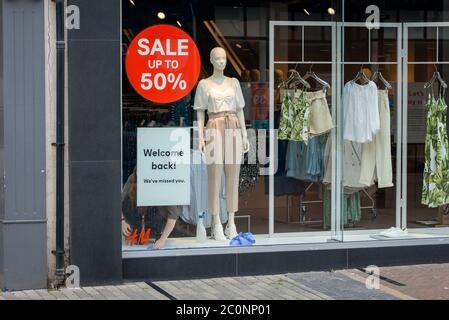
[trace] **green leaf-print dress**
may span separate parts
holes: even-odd
[[[425,163],[423,183],[422,203],[432,208],[436,208],[444,205],[449,204],[449,146],[446,125],[447,105],[442,95],[437,101],[433,95],[429,95],[427,106],[428,113],[426,133],[425,152]]]
[[[309,138],[309,114],[311,102],[306,96],[305,92],[302,91],[293,98],[287,94],[284,98],[281,109],[281,116],[278,137],[278,139],[283,140],[303,141],[307,145]]]

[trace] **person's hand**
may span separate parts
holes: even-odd
[[[132,230],[129,224],[124,220],[122,220],[121,229],[122,227],[122,232],[125,237],[127,237],[131,234]]]
[[[245,154],[249,152],[250,148],[250,144],[247,136],[243,136],[242,139],[243,153]]]
[[[162,249],[164,247],[166,240],[165,240],[161,238],[157,240],[153,246],[154,249]]]

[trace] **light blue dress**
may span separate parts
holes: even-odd
[[[204,154],[197,150],[191,150],[191,169],[190,173],[191,179],[191,188],[190,205],[184,206],[182,207],[180,219],[189,224],[196,225],[197,223],[199,214],[208,210],[208,188],[207,167]],[[220,219],[223,224],[227,222],[226,202],[226,198],[224,184],[224,180],[222,177],[222,184],[220,196]],[[206,228],[210,227],[212,219],[210,214],[206,214],[206,217],[203,222]]]

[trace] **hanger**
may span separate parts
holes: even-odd
[[[426,89],[432,87],[435,81],[438,80],[442,88],[446,89],[448,86],[446,82],[444,81],[439,72],[436,65],[434,63],[435,71],[431,80],[424,85],[425,90]]]
[[[311,85],[300,76],[299,72],[295,70],[294,74],[294,78],[293,82],[289,84],[290,89],[291,88],[295,88],[299,85],[302,84],[305,88],[310,89],[311,87]]]
[[[303,78],[303,80],[307,80],[308,78],[312,78],[322,85],[324,90],[330,88],[330,85],[325,81],[317,76],[315,72],[312,71],[313,65],[314,64],[312,64],[309,70],[305,75]]]
[[[289,77],[288,79],[281,81],[279,85],[278,84],[278,88],[281,88],[282,87],[286,89],[288,88],[288,83],[293,79],[294,73],[292,72]],[[295,69],[296,71],[296,67],[295,65]]]
[[[352,80],[350,81],[354,83],[360,79],[364,80],[366,84],[367,83],[371,81],[370,80],[365,74],[363,71],[363,69],[364,65],[362,63],[360,70],[357,74],[355,78]]]
[[[298,65],[299,64],[297,64],[292,72],[292,73],[288,79],[284,81],[282,81],[278,87],[282,87],[286,88],[291,89],[295,88],[298,84],[301,84],[308,89],[312,88],[311,87],[309,83],[303,79],[299,73],[296,69]]]
[[[383,77],[382,73],[378,70],[373,74],[372,78],[371,76],[371,81],[376,82],[377,79],[381,80],[383,84],[384,84],[386,89],[392,89],[392,87],[390,83]]]

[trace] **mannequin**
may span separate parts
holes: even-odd
[[[249,152],[250,146],[247,135],[244,113],[245,104],[240,84],[237,79],[227,77],[223,74],[227,63],[226,51],[222,48],[218,47],[212,50],[210,54],[210,61],[214,69],[212,76],[199,82],[195,98],[194,108],[197,112],[199,140],[199,150],[206,154],[206,158],[208,170],[208,212],[213,216],[212,227],[212,238],[219,241],[225,241],[234,238],[237,234],[234,218],[235,213],[238,209],[238,196],[240,165],[243,154]],[[228,219],[228,223],[224,232],[219,215],[219,197],[223,170],[224,168]],[[209,120],[205,131],[205,111],[208,111]]]

